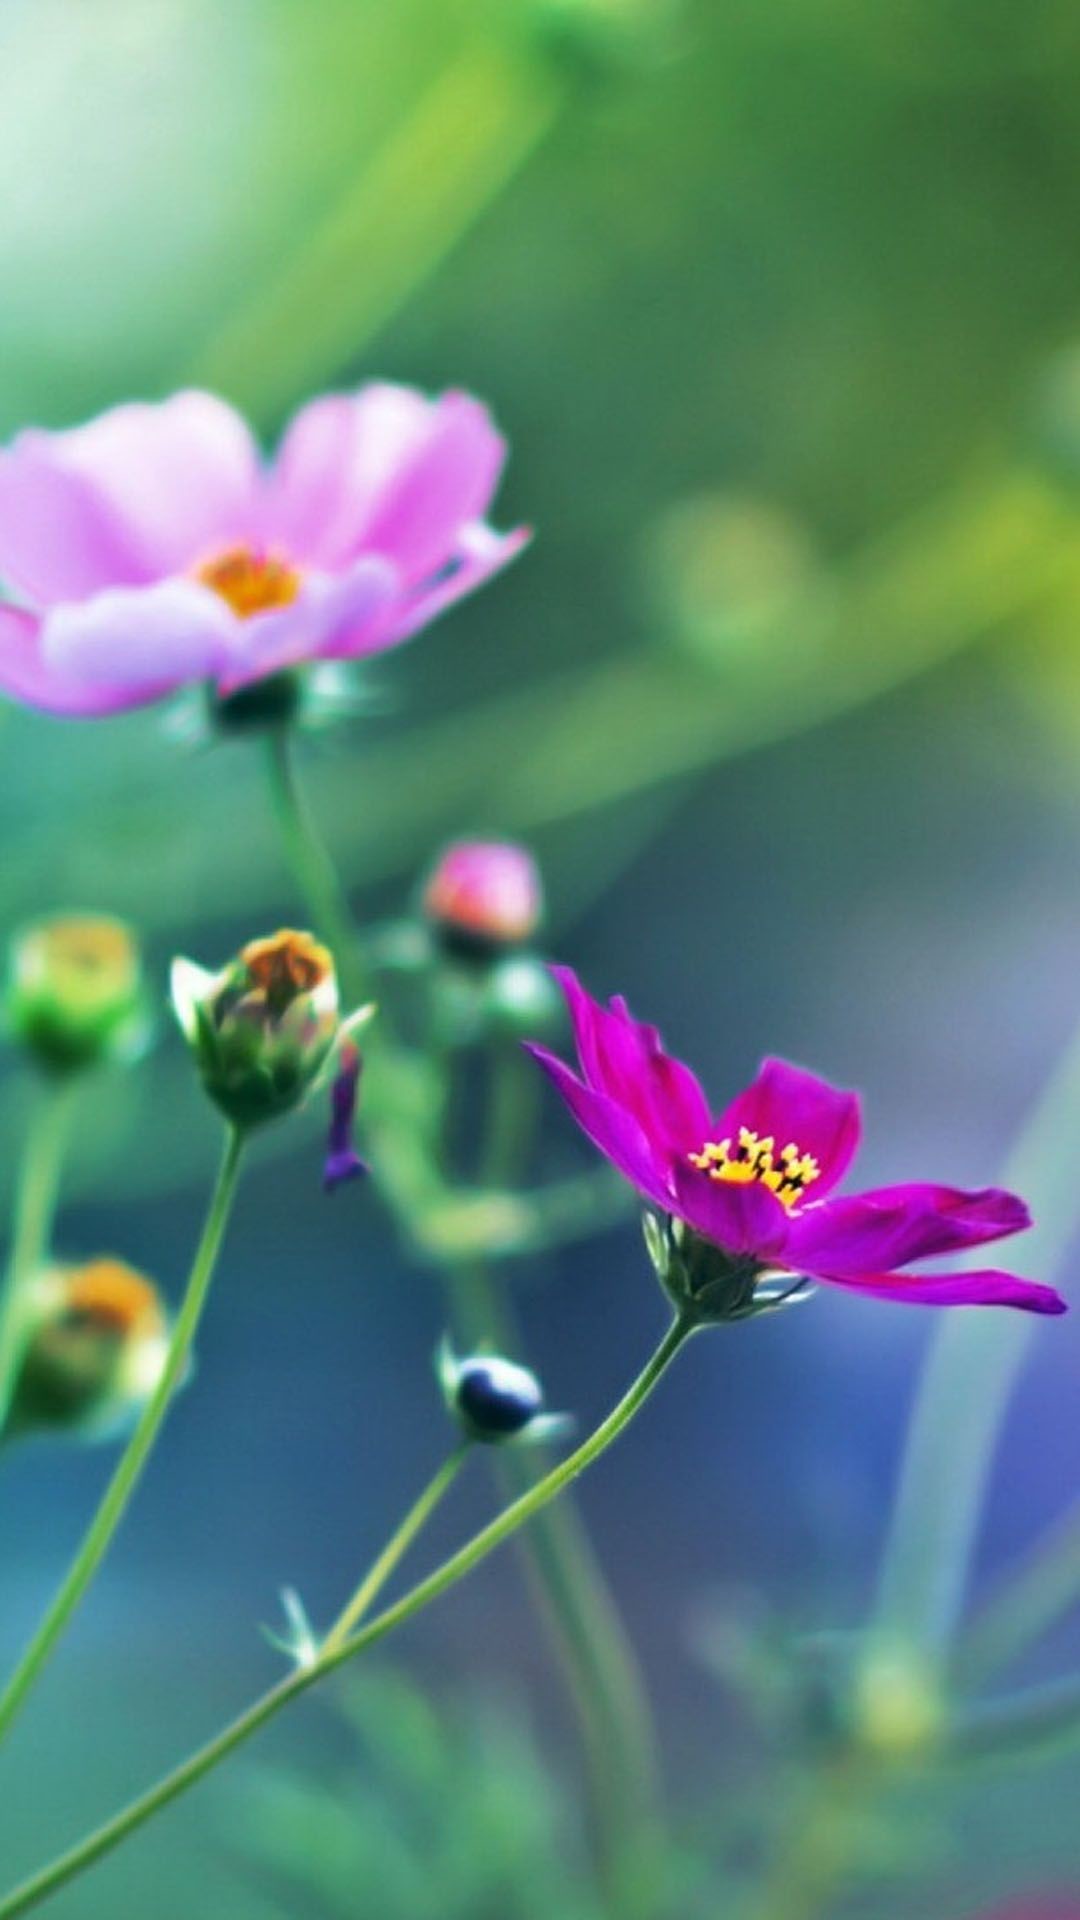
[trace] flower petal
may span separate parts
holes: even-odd
[[[188,390],[160,404],[129,404],[109,410],[83,426],[60,432],[28,431],[0,454],[0,573],[25,595],[45,606],[83,597],[107,587],[144,584],[189,567],[208,554],[250,537],[254,526],[259,474],[257,451],[246,425],[229,406],[208,394]]]
[[[776,1259],[784,1248],[789,1228],[789,1215],[773,1193],[759,1181],[740,1183],[712,1179],[707,1173],[684,1162],[675,1164],[672,1174],[674,1198],[668,1207],[703,1237],[729,1252],[755,1254],[767,1263]]]
[[[279,539],[299,557],[328,570],[344,564],[363,550],[384,553],[416,584],[453,558],[460,530],[486,513],[505,457],[506,447],[482,404],[464,393],[447,393],[433,401],[414,388],[374,382],[353,394],[325,396],[300,410],[287,430],[269,480],[266,519],[268,537]]]
[[[700,1147],[709,1133],[709,1108],[703,1092],[691,1070],[664,1050],[656,1028],[635,1021],[623,1001],[615,999],[607,1009],[589,995],[570,968],[556,966],[551,969],[567,1000],[582,1070],[588,1083],[631,1112],[655,1148],[669,1158],[681,1157]]]
[[[102,717],[136,703],[129,698],[127,689],[91,689],[69,680],[66,675],[50,668],[41,655],[41,617],[10,605],[0,605],[0,690],[21,702],[60,717],[83,718]]]
[[[672,1211],[672,1197],[667,1183],[665,1166],[633,1115],[602,1093],[584,1085],[562,1061],[541,1046],[527,1042],[526,1049],[549,1076],[578,1124],[594,1144],[640,1192],[666,1211]]]
[[[836,1275],[902,1267],[911,1261],[947,1253],[1002,1238],[1027,1228],[1031,1224],[1028,1209],[1020,1198],[1000,1189],[966,1191],[938,1185],[916,1183],[882,1188],[805,1207],[793,1219],[786,1254],[792,1265]]]
[[[133,706],[157,699],[183,683],[223,672],[233,637],[240,625],[225,603],[204,587],[185,579],[173,579],[145,588],[107,590],[84,602],[59,606],[44,616],[40,653],[49,673],[71,690],[73,700],[104,698],[117,706]]]
[[[532,539],[531,529],[523,527],[502,535],[484,523],[477,523],[463,530],[457,559],[448,572],[434,583],[410,595],[392,621],[392,633],[378,642],[381,648],[406,641],[459,601],[472,593],[511,563]]]
[[[288,606],[235,623],[237,628],[219,688],[224,695],[269,674],[308,660],[353,657],[370,649],[374,636],[382,627],[387,607],[392,604],[398,582],[393,568],[380,558],[366,556],[339,575],[309,574],[297,599]]]
[[[985,1269],[942,1274],[871,1273],[843,1276],[820,1274],[812,1276],[821,1282],[879,1298],[910,1304],[945,1306],[958,1305],[1004,1305],[1042,1314],[1055,1315],[1067,1312],[1067,1303],[1054,1288],[995,1269]]]
[[[757,1077],[712,1124],[713,1139],[736,1138],[743,1126],[762,1136],[773,1136],[779,1149],[791,1141],[817,1161],[821,1171],[812,1188],[815,1199],[823,1196],[844,1174],[858,1146],[861,1128],[859,1099],[856,1093],[839,1089],[819,1077],[784,1060],[770,1057],[763,1061]]]

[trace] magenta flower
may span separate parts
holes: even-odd
[[[485,520],[507,451],[484,406],[466,394],[452,391],[432,400],[407,387],[373,383],[355,393],[323,396],[296,414],[272,463],[264,465],[245,422],[224,401],[190,390],[157,404],[124,404],[71,431],[25,431],[0,453],[0,574],[14,598],[0,605],[0,690],[55,714],[89,718],[147,704],[192,681],[208,680],[222,696],[301,662],[362,657],[401,643],[509,562],[528,537],[523,529],[500,535]]]
[[[957,1272],[906,1272],[909,1263],[974,1247],[1020,1231],[1031,1223],[1024,1201],[1001,1189],[965,1191],[937,1184],[907,1184],[827,1199],[855,1155],[860,1133],[859,1098],[779,1059],[766,1059],[753,1083],[716,1117],[691,1070],[665,1052],[655,1028],[635,1022],[622,998],[603,1008],[585,992],[571,970],[556,968],[573,1021],[582,1078],[542,1047],[530,1047],[582,1129],[657,1211],[663,1238],[661,1269],[673,1262],[683,1299],[707,1318],[750,1310],[759,1283],[784,1294],[804,1278],[891,1300],[942,1305],[1002,1304],[1050,1314],[1066,1310],[1055,1290],[994,1268]]]

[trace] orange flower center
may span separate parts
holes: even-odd
[[[813,1156],[803,1152],[793,1141],[777,1151],[774,1136],[761,1136],[747,1128],[741,1128],[735,1145],[729,1137],[717,1143],[707,1142],[699,1153],[688,1155],[690,1163],[716,1180],[737,1184],[761,1183],[769,1188],[787,1209],[793,1208],[806,1190],[820,1176],[820,1166]]]
[[[151,1283],[123,1262],[110,1257],[102,1257],[67,1272],[65,1279],[64,1313],[87,1325],[124,1336],[137,1331],[157,1331],[162,1319],[158,1297]]]
[[[240,957],[254,985],[262,991],[271,1005],[287,1006],[301,993],[309,992],[322,983],[332,971],[333,962],[329,951],[308,933],[286,929],[268,937],[250,942],[242,949]]]
[[[290,605],[297,599],[301,584],[301,574],[282,557],[271,551],[262,552],[250,547],[239,545],[226,550],[198,567],[195,574],[197,580],[220,596],[241,619]]]

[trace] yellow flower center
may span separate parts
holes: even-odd
[[[267,1001],[274,1007],[286,1008],[301,994],[310,993],[330,977],[333,971],[333,961],[328,949],[307,933],[286,929],[271,936],[250,942],[242,949],[240,957],[254,986],[266,995]]]
[[[806,1189],[820,1176],[820,1166],[813,1156],[803,1152],[793,1141],[777,1150],[774,1136],[761,1136],[746,1127],[740,1129],[737,1144],[728,1138],[716,1143],[708,1141],[699,1152],[688,1155],[690,1163],[713,1179],[736,1184],[759,1182],[769,1188],[787,1209],[794,1208]]]
[[[271,551],[262,552],[239,544],[215,556],[196,569],[194,577],[221,597],[241,619],[288,606],[296,600],[301,586],[301,574],[283,558]]]

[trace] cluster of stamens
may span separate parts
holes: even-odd
[[[237,546],[218,554],[196,569],[196,578],[222,598],[239,618],[246,619],[258,614],[291,605],[299,595],[301,576],[285,559],[271,551],[264,551],[244,546]]]
[[[761,1183],[770,1189],[785,1207],[792,1208],[806,1189],[820,1176],[820,1166],[812,1155],[802,1152],[793,1141],[778,1150],[773,1136],[761,1136],[749,1128],[741,1127],[736,1145],[730,1138],[705,1144],[701,1150],[688,1156],[691,1164],[715,1180],[738,1184]]]

